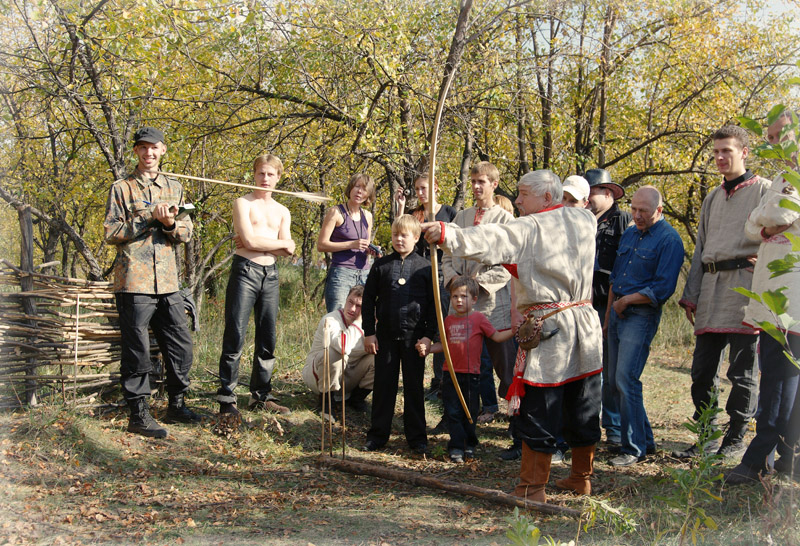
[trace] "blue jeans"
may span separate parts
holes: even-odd
[[[620,443],[620,418],[619,409],[615,398],[612,393],[611,382],[608,373],[608,340],[603,338],[602,361],[603,366],[602,375],[602,426],[606,432],[606,438],[609,442]],[[601,305],[595,302],[594,307],[600,318],[601,326],[603,326],[605,319],[606,307],[606,301]]]
[[[447,421],[450,439],[448,443],[448,450],[457,449],[463,450],[473,449],[479,444],[476,432],[476,422],[479,405],[478,385],[480,380],[479,375],[457,372],[456,377],[461,391],[471,415],[473,422],[469,423],[457,394],[451,378],[449,372],[442,378],[441,391],[445,417]]]
[[[609,318],[608,339],[608,375],[611,386],[611,391],[619,407],[620,415],[621,452],[638,456],[644,456],[648,447],[655,447],[652,431],[643,402],[642,385],[640,378],[649,355],[650,345],[659,325],[661,316],[661,308],[655,308],[648,305],[635,305],[627,308],[622,317],[618,316],[612,307]]]
[[[365,283],[369,269],[361,270],[338,266],[331,266],[328,271],[324,293],[324,297],[326,305],[326,309],[328,313],[343,307],[346,301],[348,293],[353,286],[366,284]]]
[[[255,350],[249,388],[253,398],[264,401],[274,398],[271,394],[271,378],[275,364],[276,326],[279,298],[279,280],[276,265],[263,266],[237,255],[234,256],[226,292],[225,311],[225,326],[222,351],[219,363],[219,373],[221,385],[217,392],[218,402],[236,403],[236,396],[234,391],[238,383],[240,358],[246,337],[251,310],[255,312]]]
[[[495,388],[493,363],[488,351],[486,344],[484,344],[481,356],[479,391],[483,409],[487,412],[493,413],[498,411],[498,401]]]

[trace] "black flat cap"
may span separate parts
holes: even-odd
[[[609,189],[612,192],[614,200],[618,200],[624,196],[624,189],[618,184],[612,182],[610,174],[604,169],[595,168],[585,172],[584,177],[589,183],[590,188],[593,187],[600,187]]]
[[[158,129],[150,127],[142,127],[135,132],[134,137],[134,145],[139,142],[157,143],[160,142],[164,143],[165,139],[164,133]]]

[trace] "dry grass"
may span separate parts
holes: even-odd
[[[149,440],[125,433],[127,417],[124,411],[72,410],[55,406],[0,416],[0,492],[5,500],[0,507],[0,544],[85,544],[89,543],[206,544],[508,544],[506,519],[512,510],[473,499],[317,468],[314,461],[319,451],[320,419],[312,412],[315,401],[298,376],[313,329],[324,310],[306,300],[297,283],[297,270],[282,268],[282,305],[279,334],[279,362],[275,377],[276,391],[294,413],[285,417],[243,412],[248,425],[222,436],[212,417],[201,426],[171,425],[169,439]],[[634,532],[616,535],[613,526],[601,525],[580,532],[576,521],[530,514],[544,533],[564,542],[579,537],[578,544],[677,544],[676,516],[657,498],[675,494],[664,467],[684,464],[670,458],[668,452],[692,439],[681,424],[692,411],[689,395],[690,346],[677,346],[674,340],[685,334],[662,331],[644,375],[645,401],[661,450],[646,462],[623,470],[607,466],[608,455],[600,448],[597,459],[594,497],[630,511],[638,525]],[[519,463],[500,462],[495,454],[508,444],[504,419],[480,427],[481,448],[471,464],[453,465],[446,458],[446,435],[431,436],[432,455],[426,459],[411,456],[402,437],[402,418],[395,419],[395,433],[385,452],[359,453],[368,421],[367,415],[350,414],[346,431],[349,456],[506,491],[514,485]],[[716,490],[723,499],[706,507],[720,528],[703,535],[706,544],[798,544],[796,486],[785,480],[771,477],[766,485]],[[204,370],[216,370],[221,334],[221,303],[210,301],[205,310],[203,331],[196,338],[195,380],[190,402],[213,416],[215,381]],[[583,501],[547,488],[553,502],[581,509]],[[440,420],[440,407],[430,403],[427,408],[430,427]],[[550,481],[568,475],[567,466],[554,466]],[[248,377],[252,343],[243,358],[243,377]],[[157,416],[163,412],[164,401],[154,402]]]

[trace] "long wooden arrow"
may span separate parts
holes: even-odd
[[[264,188],[259,186],[235,183],[221,180],[171,173],[161,171],[160,174],[167,176],[199,181],[244,188],[251,190],[259,190],[292,196],[311,202],[318,203],[326,202],[333,199],[320,192],[299,192]]]

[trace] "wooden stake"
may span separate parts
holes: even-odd
[[[79,332],[80,308],[80,294],[78,294],[76,298],[75,321],[75,339],[74,350],[75,354],[74,365],[74,375],[75,379],[73,387],[77,389],[78,362],[78,354]],[[63,388],[63,382],[62,384],[62,390]]]
[[[342,459],[344,460],[346,456],[345,450],[346,448],[346,427],[345,410],[346,394],[345,379],[347,363],[346,344],[346,335],[344,331],[342,331],[340,337],[340,342],[342,353],[342,365],[341,380],[342,406],[341,426],[342,432]]]
[[[330,332],[329,327],[329,323],[326,321],[324,325],[323,356],[323,388],[321,389],[321,406],[320,410],[322,422],[321,441],[321,447],[320,456],[323,456],[325,451],[325,434],[326,420],[325,416],[326,410],[326,393],[325,389],[326,379],[326,371],[329,365]]]

